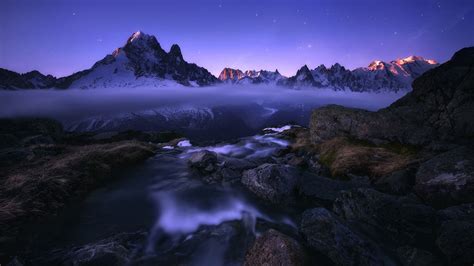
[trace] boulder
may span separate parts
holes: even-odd
[[[244,171],[241,182],[251,191],[256,195],[261,198],[272,203],[277,204],[283,203],[287,204],[292,202],[299,178],[299,172],[294,168],[289,166],[265,163],[256,168]]]
[[[474,202],[474,150],[469,148],[461,147],[441,154],[427,161],[420,166],[416,174],[416,181],[415,190],[419,196],[432,205],[439,208],[446,207],[462,203]]]
[[[352,230],[344,223],[326,209],[322,208],[316,208],[314,209],[306,210],[303,214],[300,229],[302,233],[305,237],[310,247],[330,258],[335,265],[383,265],[383,261],[375,246],[363,238],[363,237]]]
[[[202,151],[196,152],[192,154],[188,161],[188,165],[192,168],[197,170],[201,173],[203,174],[210,173],[214,172],[216,170],[217,158],[217,153],[205,150],[204,150]]]
[[[355,222],[369,227],[375,236],[379,236],[400,244],[417,245],[421,246],[430,245],[434,242],[437,220],[436,211],[432,208],[421,203],[414,197],[398,197],[382,193],[372,189],[363,188],[341,192],[339,196],[334,203],[334,212],[347,221]],[[383,232],[382,234],[376,232]]]
[[[274,265],[289,265],[287,266],[305,265],[306,255],[303,248],[296,240],[277,231],[272,229],[270,229],[257,238],[253,245],[247,253],[245,260],[244,265],[249,266]]]

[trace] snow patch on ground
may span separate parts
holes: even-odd
[[[286,126],[275,128],[276,127],[265,128],[262,130],[267,131],[271,131],[280,133],[290,129],[293,127],[290,125],[284,125]]]
[[[179,147],[191,147],[192,145],[189,140],[183,140],[177,143],[178,148]]]

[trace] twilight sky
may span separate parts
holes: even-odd
[[[247,69],[279,69],[282,74],[292,75],[305,63],[312,69],[320,64],[332,65],[336,61],[349,68],[369,65],[370,61],[377,59],[388,61],[410,55],[418,55],[443,62],[449,59],[453,53],[463,47],[474,45],[474,0],[301,0],[129,0],[0,0],[0,67],[22,72],[35,69],[47,74],[62,76],[88,68],[118,47],[122,46],[128,37],[137,30],[156,36],[163,48],[167,51],[173,43],[179,44],[186,60],[204,67],[217,76],[224,67]]]

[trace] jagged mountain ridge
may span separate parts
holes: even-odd
[[[0,88],[7,89],[40,88],[77,88],[126,87],[151,86],[164,86],[178,83],[185,86],[206,86],[221,82],[204,68],[185,61],[178,45],[174,44],[168,53],[163,49],[155,37],[139,31],[131,35],[127,40],[124,46],[117,49],[93,65],[90,69],[84,70],[62,78],[55,78],[51,75],[46,76],[37,71],[20,74],[0,68]]]
[[[377,91],[386,90],[391,91],[406,90],[410,90],[413,81],[427,71],[439,65],[435,60],[427,60],[418,56],[411,56],[406,58],[394,60],[389,63],[377,60],[370,63],[368,67],[358,68],[352,71],[337,63],[329,68],[323,65],[321,65],[311,71],[306,65],[299,69],[295,76],[288,78],[277,83],[280,85],[295,88],[307,87],[328,88],[332,88],[337,90],[368,91]]]

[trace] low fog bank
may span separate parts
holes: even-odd
[[[270,108],[279,108],[283,106],[293,106],[298,105],[310,107],[316,107],[331,104],[336,104],[370,110],[376,110],[388,106],[407,92],[391,93],[362,93],[343,91],[335,91],[327,89],[315,89],[293,90],[279,87],[263,86],[231,86],[230,85],[202,88],[184,87],[138,88],[116,89],[74,90],[38,90],[0,91],[0,117],[15,117],[34,116],[49,117],[65,122],[83,119],[93,116],[110,115],[150,110],[156,108],[171,107],[175,108],[181,106],[186,107],[209,108],[217,106],[223,106],[257,104]]]

